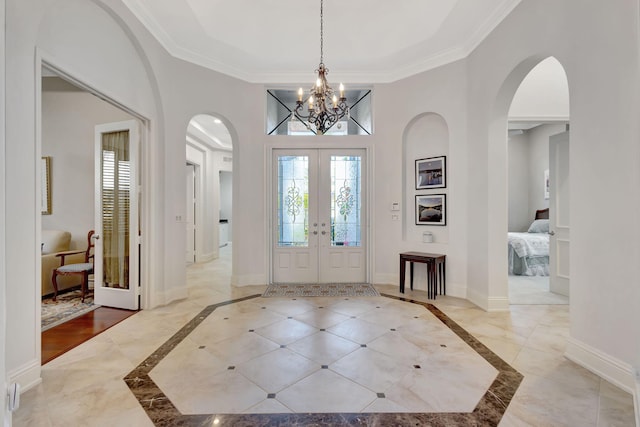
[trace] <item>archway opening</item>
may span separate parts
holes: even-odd
[[[219,116],[207,114],[197,114],[190,120],[186,133],[185,196],[185,226],[186,238],[185,261],[189,263],[200,263],[222,258],[228,261],[230,275],[233,213],[232,207],[233,157],[233,147],[232,138],[228,128]]]
[[[560,62],[555,57],[548,57],[533,67],[521,81],[511,101],[508,114],[507,168],[508,172],[508,233],[507,238],[508,256],[508,292],[510,304],[569,304],[568,272],[569,240],[568,204],[569,194],[569,92],[566,74]]]

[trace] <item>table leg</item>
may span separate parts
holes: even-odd
[[[442,260],[442,295],[446,295],[447,293],[447,268],[446,260]]]
[[[428,298],[432,299],[436,299],[436,294],[437,286],[435,272],[435,262],[433,259],[432,261],[428,263],[428,286],[429,294]]]
[[[410,289],[413,290],[413,273],[414,265],[413,261],[409,261],[410,263]]]
[[[404,293],[405,275],[406,261],[404,258],[400,257],[400,284],[399,282],[400,293]]]

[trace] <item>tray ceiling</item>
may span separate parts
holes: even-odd
[[[261,83],[297,83],[312,80],[320,58],[319,23],[319,0],[123,0],[127,6],[167,50],[171,55],[247,81]],[[376,83],[391,82],[466,57],[511,11],[522,0],[403,0],[394,2],[374,0],[326,0],[324,6],[324,61],[330,71],[329,80],[355,83]]]

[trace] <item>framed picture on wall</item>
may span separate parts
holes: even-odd
[[[446,188],[446,156],[441,156],[439,157],[434,157],[415,160],[415,169],[416,189]]]
[[[544,171],[544,199],[549,199],[550,197],[550,184],[549,175],[549,171],[548,169]]]
[[[415,195],[415,217],[416,225],[437,225],[442,226],[446,225],[446,194],[433,194],[429,195]]]

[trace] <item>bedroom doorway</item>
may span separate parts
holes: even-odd
[[[508,295],[510,304],[569,304],[568,267],[568,202],[569,196],[568,175],[568,147],[564,156],[552,142],[557,134],[566,134],[566,148],[569,141],[569,97],[567,77],[561,64],[552,56],[540,62],[524,77],[513,97],[508,115],[508,240]],[[557,238],[557,222],[564,224],[566,232],[561,239]]]

